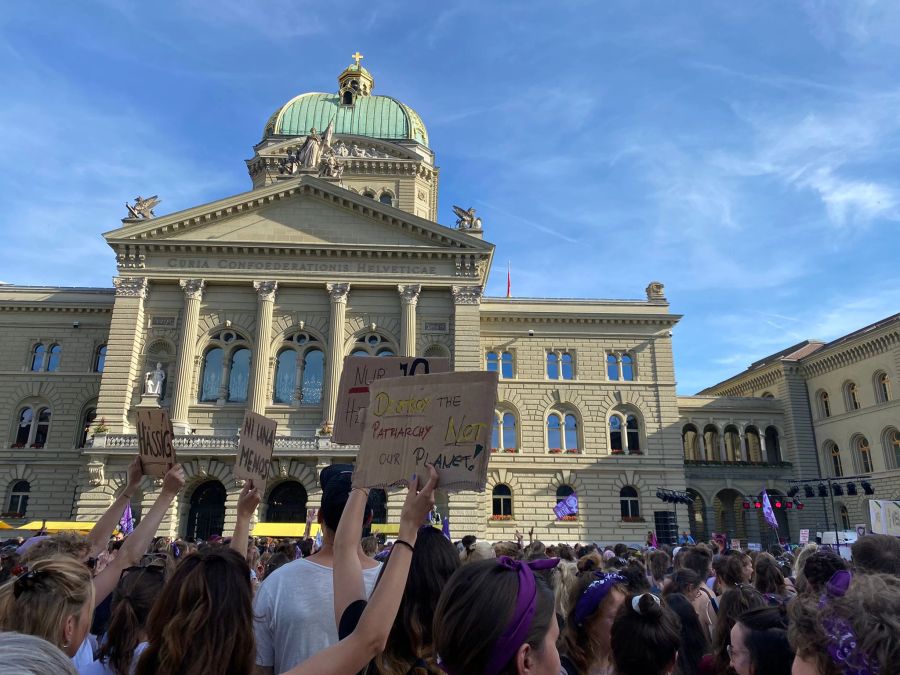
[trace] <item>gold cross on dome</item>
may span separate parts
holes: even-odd
[[[350,57],[355,59],[355,65],[359,68],[360,60],[364,58],[364,56],[357,51]]]

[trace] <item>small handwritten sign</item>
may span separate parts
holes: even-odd
[[[560,501],[554,508],[554,512],[558,519],[572,515],[577,515],[578,511],[578,501],[577,494],[573,493]]]
[[[240,441],[234,469],[235,478],[251,479],[253,483],[262,493],[271,474],[271,467],[277,427],[277,422],[263,416],[250,411],[246,411],[240,435]]]
[[[801,529],[799,536],[799,544],[805,545],[809,543],[809,539],[810,531],[809,529]]]
[[[375,380],[370,385],[370,400],[364,416],[361,444],[353,479],[353,487],[384,487],[408,482],[413,474],[426,475],[425,464],[433,464],[439,473],[441,488],[450,491],[466,489],[483,491],[486,483],[491,433],[497,394],[498,374],[493,372],[456,372]]]
[[[357,445],[361,442],[363,426],[362,419],[362,411],[368,406],[370,386],[374,382],[383,379],[448,372],[450,368],[449,359],[445,357],[387,357],[349,356],[345,358],[339,386],[337,408],[333,432],[332,443]]]
[[[143,475],[153,476],[159,478],[164,477],[167,472],[177,461],[174,445],[174,437],[172,424],[165,409],[138,409],[137,414],[137,426],[139,450]]]

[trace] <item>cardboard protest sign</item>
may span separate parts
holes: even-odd
[[[174,444],[174,437],[172,424],[165,409],[137,409],[137,430],[139,450],[143,474],[159,478],[164,477],[167,472],[177,460]]]
[[[240,440],[235,463],[234,477],[253,480],[253,485],[262,492],[271,473],[271,464],[275,441],[277,426],[277,422],[255,413],[246,411],[240,435]]]
[[[799,536],[799,544],[806,545],[809,541],[810,529],[801,529]]]
[[[360,443],[363,429],[362,412],[369,403],[369,390],[372,383],[381,379],[449,372],[450,368],[449,359],[442,357],[389,357],[347,356],[344,361],[343,368],[339,384],[337,406],[332,439],[333,443],[356,445]]]
[[[440,488],[450,491],[466,489],[483,491],[485,486],[493,420],[497,394],[498,376],[496,372],[457,372],[375,380],[370,385],[370,401],[365,412],[361,443],[353,478],[353,487],[384,487],[408,482],[412,475],[427,476],[426,464],[433,464],[440,475]]]
[[[578,501],[577,494],[573,493],[560,501],[554,508],[554,512],[558,518],[562,518],[566,516],[575,515],[578,513]]]

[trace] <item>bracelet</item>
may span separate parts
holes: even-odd
[[[400,544],[406,546],[412,552],[414,552],[414,546],[408,542],[402,539],[399,538],[395,540],[394,545]]]

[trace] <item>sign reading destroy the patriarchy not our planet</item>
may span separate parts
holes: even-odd
[[[277,422],[263,416],[246,410],[240,436],[239,445],[235,463],[234,474],[235,478],[252,480],[254,486],[262,493],[271,474],[271,467],[277,427]]]
[[[496,372],[457,372],[377,380],[370,384],[370,400],[364,415],[361,443],[353,479],[353,487],[385,487],[408,482],[413,475],[427,476],[426,464],[433,464],[440,475],[439,487],[451,491],[467,489],[483,491],[486,483],[493,420],[497,394],[498,376]]]
[[[349,356],[345,358],[339,384],[336,418],[334,422],[332,441],[338,444],[358,445],[361,441],[363,428],[363,411],[368,406],[370,385],[377,380],[392,378],[449,372],[449,358],[443,357],[389,357]]]
[[[137,409],[137,430],[139,451],[143,475],[162,478],[177,461],[176,452],[174,446],[174,435],[171,421],[166,410],[161,409]]]

